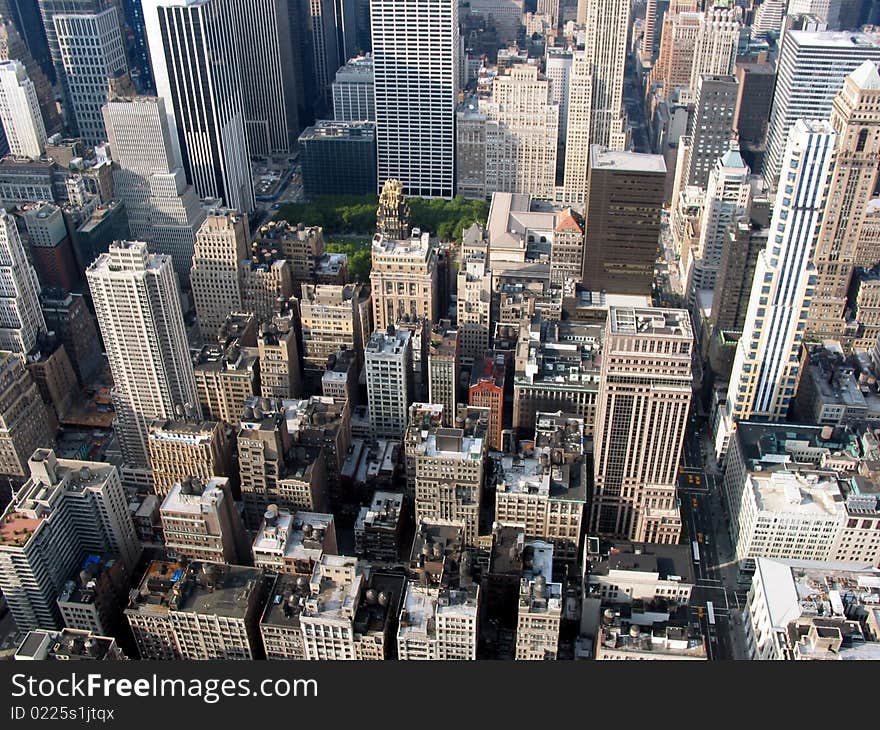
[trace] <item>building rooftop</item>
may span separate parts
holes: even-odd
[[[844,513],[844,501],[835,474],[810,471],[776,471],[768,474],[752,473],[749,478],[758,509],[762,511],[796,515],[807,517],[832,519]]]
[[[295,629],[299,629],[300,623],[299,619],[307,599],[310,595],[309,578],[301,575],[278,574],[268,598],[260,624]]]
[[[232,618],[243,618],[246,614],[254,592],[260,590],[260,585],[263,579],[263,571],[255,568],[221,565],[209,563],[189,565],[188,578],[190,590],[182,594],[176,611]]]
[[[690,584],[694,583],[694,578],[691,551],[687,545],[670,545],[637,543],[621,541],[609,542],[594,540],[599,550],[599,554],[588,554],[589,570],[590,575],[607,576],[616,571],[624,571],[631,574],[639,573],[646,574],[653,580],[670,580]],[[585,546],[585,553],[590,549]]]
[[[667,170],[663,155],[610,150],[599,145],[590,145],[590,163],[591,169],[611,169],[617,171],[644,173],[654,173],[660,175],[665,175]]]
[[[393,327],[389,327],[388,331],[376,330],[371,336],[365,347],[365,353],[373,355],[399,355],[408,347],[412,334],[408,329],[396,329]]]
[[[674,309],[623,307],[611,307],[609,313],[609,323],[612,334],[637,334],[647,336],[666,336],[689,340],[693,338],[690,316],[686,310]]]
[[[362,508],[355,526],[356,530],[368,527],[373,529],[396,530],[401,525],[404,495],[400,493],[377,490],[374,495],[370,506]]]
[[[226,498],[229,480],[225,477],[212,477],[207,482],[203,482],[197,477],[190,477],[182,482],[174,484],[163,501],[160,509],[162,513],[201,515],[210,511],[220,502]]]
[[[253,553],[257,557],[261,554],[273,554],[289,560],[318,561],[323,553],[327,533],[335,530],[334,519],[331,514],[298,511],[294,513],[274,509],[270,506],[256,535],[253,545]]]

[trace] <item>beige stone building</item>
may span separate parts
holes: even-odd
[[[17,477],[25,477],[28,473],[28,460],[35,449],[54,445],[54,434],[46,407],[40,397],[38,389],[20,357],[9,352],[0,351],[0,474]]]
[[[215,476],[227,476],[230,459],[230,447],[225,425],[218,421],[182,420],[155,421],[150,426],[147,439],[155,493],[162,499],[178,484],[190,477],[196,477],[205,482]]]
[[[676,486],[680,459],[692,396],[692,370],[693,334],[688,313],[683,310],[648,308],[612,307],[609,313],[603,350],[602,373],[595,428],[594,489],[590,527],[591,533],[643,542],[676,543],[680,540],[681,525]]]
[[[190,274],[194,303],[202,334],[207,337],[213,337],[220,329],[228,314],[242,309],[242,298],[240,265],[248,256],[248,244],[249,236],[247,216],[228,209],[217,208],[210,211],[195,235],[193,262]]]
[[[845,327],[844,316],[847,294],[856,258],[860,231],[867,207],[874,193],[878,176],[877,161],[880,149],[880,75],[874,62],[867,61],[846,78],[843,88],[834,98],[830,122],[837,133],[837,151],[820,229],[813,255],[817,280],[807,322],[807,331],[824,337],[839,335]]]
[[[418,234],[414,232],[411,238],[403,240],[386,238],[379,233],[374,237],[372,245],[372,268],[370,276],[374,327],[378,330],[385,330],[401,321],[413,321],[421,317],[432,321],[436,318],[437,276],[436,249],[432,246],[428,232]]]

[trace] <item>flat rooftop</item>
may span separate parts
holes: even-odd
[[[619,171],[665,175],[667,170],[664,155],[609,150],[599,145],[591,145],[590,152],[590,161],[591,169],[610,169]]]

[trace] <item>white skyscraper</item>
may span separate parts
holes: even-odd
[[[565,203],[582,205],[586,199],[587,183],[589,171],[589,151],[592,137],[591,112],[593,77],[592,66],[584,51],[574,51],[568,82],[567,127],[565,149],[564,181],[563,185]]]
[[[455,130],[456,99],[460,77],[459,0],[371,0],[371,23],[374,63],[378,158],[378,188],[389,178],[400,179],[407,195],[448,198],[454,196]]]
[[[90,554],[108,554],[123,562],[128,572],[133,570],[140,555],[141,549],[116,467],[107,463],[57,459],[53,450],[40,448],[28,460],[29,478],[0,518],[0,584],[19,629],[58,627],[63,623],[56,601],[65,583],[83,564],[84,558]]]
[[[172,138],[175,133],[169,129],[164,99],[155,97],[127,97],[113,99],[102,109],[112,156],[118,168],[114,170],[115,194],[125,202],[132,238],[150,243],[153,252],[172,256],[175,270],[182,281],[187,280],[193,257],[195,232],[206,215],[194,187],[186,183],[185,175]]]
[[[10,351],[24,356],[35,346],[39,332],[47,330],[38,298],[40,287],[35,271],[27,257],[14,220],[4,209],[0,209],[0,350]]]
[[[497,76],[494,82],[491,99],[479,102],[479,110],[486,115],[486,186],[488,193],[497,191],[530,194],[547,200],[554,197],[559,116],[559,106],[550,99],[550,81],[540,75],[536,66],[521,64],[511,68],[508,74]]]
[[[46,133],[34,84],[29,78],[23,64],[16,60],[0,62],[0,117],[12,155],[40,158],[44,150],[46,139]]]
[[[178,130],[171,142],[179,142],[180,159],[200,198],[219,198],[228,206],[246,213],[254,211],[254,197],[245,127],[244,99],[241,80],[239,43],[243,40],[239,32],[232,0],[143,0],[144,20],[158,95],[165,100],[171,128]]]
[[[145,243],[136,241],[117,241],[89,267],[86,273],[114,382],[113,399],[117,419],[116,428],[127,467],[140,468],[149,466],[147,439],[149,427],[154,420],[174,418],[176,406],[188,407],[193,415],[200,416],[198,396],[171,259],[166,255],[149,253]]]
[[[702,15],[694,49],[690,86],[691,92],[696,93],[699,78],[704,74],[715,75],[728,75],[733,73],[740,34],[742,10],[739,6],[708,8]]]
[[[395,330],[390,326],[388,332],[378,330],[374,332],[365,347],[365,366],[370,424],[375,437],[401,439],[407,426],[408,407],[412,400],[413,386],[411,333],[407,330]]]
[[[748,212],[751,191],[750,171],[737,149],[731,149],[722,157],[717,159],[714,168],[710,173],[703,210],[701,215],[699,237],[690,276],[690,289],[692,297],[699,289],[714,289],[722,254],[727,241],[727,233],[730,225]]]
[[[873,35],[857,32],[819,32],[789,31],[784,34],[777,69],[777,78],[767,135],[767,153],[764,161],[763,172],[770,186],[774,186],[781,170],[782,159],[790,130],[797,119],[826,119],[830,117],[834,97],[843,87],[844,79],[866,60],[880,61],[880,46]]]
[[[625,122],[623,106],[623,92],[625,68],[628,47],[631,0],[591,0],[586,7],[586,33],[585,54],[593,69],[591,129],[591,144],[598,144],[614,149],[625,149]]]
[[[820,227],[834,155],[837,134],[829,122],[798,120],[793,126],[783,159],[784,176],[780,181],[770,229],[771,235],[767,247],[758,257],[745,324],[737,349],[726,401],[727,415],[733,422],[752,418],[778,420],[785,418],[797,385],[801,348],[807,315],[815,281],[815,274],[811,258]]]
[[[116,7],[110,7],[99,13],[88,15],[54,15],[53,20],[74,119],[79,134],[88,144],[99,144],[107,138],[100,109],[108,100],[108,81],[128,71]]]

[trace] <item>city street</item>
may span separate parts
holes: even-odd
[[[705,470],[698,421],[692,423],[684,444],[679,479],[679,492],[683,525],[683,543],[697,546],[697,556],[692,556],[695,582],[695,587],[691,600],[691,617],[694,624],[698,624],[707,640],[707,649],[710,660],[742,658],[740,616],[746,592],[737,585],[738,567],[733,557],[720,497],[718,476]],[[714,623],[710,622],[709,603],[713,606]]]

